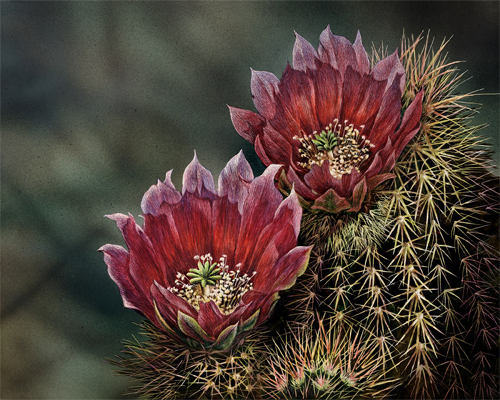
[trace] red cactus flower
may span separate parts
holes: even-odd
[[[378,63],[372,68],[358,32],[355,43],[351,44],[346,38],[333,35],[328,27],[321,33],[318,51],[297,33],[293,53],[293,66],[287,65],[281,79],[268,72],[252,71],[251,88],[254,103],[259,114],[247,110],[229,107],[234,127],[241,136],[253,144],[258,155],[265,165],[282,164],[286,166],[286,182],[293,183],[298,194],[316,209],[337,212],[345,211],[352,212],[359,211],[372,190],[382,182],[394,176],[389,172],[394,168],[396,160],[406,145],[419,130],[421,114],[423,91],[419,92],[401,119],[402,106],[401,100],[405,84],[405,72],[396,52]]]
[[[167,173],[165,181],[152,186],[143,197],[142,206],[144,225],[139,227],[131,215],[115,214],[106,217],[116,221],[129,250],[117,245],[108,244],[98,249],[103,252],[110,276],[118,285],[125,307],[137,310],[175,339],[195,348],[225,350],[241,340],[254,327],[268,318],[280,291],[291,287],[306,268],[311,247],[296,247],[302,211],[295,194],[284,200],[274,184],[274,177],[281,166],[270,165],[263,175],[254,179],[249,165],[241,152],[231,159],[220,175],[217,191],[211,173],[202,166],[195,157],[184,172],[182,194],[177,191],[171,181],[171,171]]]

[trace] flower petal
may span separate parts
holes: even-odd
[[[141,209],[146,214],[158,215],[158,214],[163,203],[174,204],[178,203],[180,201],[181,195],[175,188],[171,181],[171,176],[172,170],[168,171],[164,182],[158,181],[157,185],[152,185],[149,190],[145,194],[141,202]]]
[[[320,129],[315,112],[316,108],[316,97],[314,84],[309,76],[302,72],[293,69],[288,64],[279,85],[279,92],[276,97],[276,112],[274,118],[269,121],[272,127],[291,140],[295,135],[299,135],[303,132],[307,134],[312,133],[312,131]]]
[[[267,119],[270,119],[274,117],[275,109],[275,95],[278,91],[278,86],[279,80],[274,74],[264,71],[256,71],[252,69],[251,84],[251,91],[255,107],[261,115]]]
[[[182,192],[183,196],[187,192],[195,194],[201,198],[213,198],[216,193],[213,177],[211,173],[199,163],[195,152],[194,158],[184,171]]]
[[[145,234],[143,230],[137,225],[133,216],[129,215],[128,217],[123,214],[115,213],[117,214],[107,215],[108,218],[116,221],[118,227],[122,233],[129,251],[129,272],[133,280],[137,283],[137,287],[141,289],[143,295],[150,300],[150,287],[154,280],[164,282],[165,278],[157,260],[150,240]],[[145,269],[149,272],[147,274],[143,273]]]
[[[231,203],[243,204],[244,201],[248,192],[247,185],[245,182],[250,182],[254,178],[252,170],[241,149],[240,152],[229,161],[219,176],[218,183],[218,194],[220,197],[227,196]]]
[[[339,118],[341,112],[343,99],[343,88],[342,77],[339,71],[335,69],[329,64],[323,63],[319,63],[316,70],[313,75],[314,77],[313,81],[315,86],[316,101],[315,103],[317,106],[316,113],[319,123],[319,129],[324,129],[328,124],[332,123],[335,118]],[[311,134],[312,132],[304,132],[307,134]]]
[[[297,246],[284,255],[270,271],[268,278],[268,281],[272,291],[282,291],[291,288],[295,283],[296,279],[304,273],[308,264],[311,250],[313,246]]]
[[[113,281],[117,284],[121,296],[123,300],[124,307],[136,310],[143,314],[150,319],[154,317],[154,312],[148,300],[131,275],[128,267],[129,261],[129,253],[121,246],[109,244],[103,246],[97,250],[104,254],[104,260],[108,268],[108,272]]]
[[[422,103],[424,94],[424,90],[421,90],[406,110],[404,114],[403,119],[399,128],[391,137],[394,143],[395,156],[398,157],[401,153],[403,149],[413,137],[417,134],[420,129],[420,123],[422,112]]]
[[[371,71],[371,75],[376,79],[382,81],[387,79],[386,90],[392,86],[394,79],[399,75],[403,77],[399,82],[399,90],[401,95],[404,91],[405,81],[405,71],[402,65],[398,55],[397,49],[392,55],[383,59],[377,63]]]
[[[178,311],[180,311],[189,316],[195,319],[199,316],[196,310],[183,299],[170,291],[157,282],[155,280],[150,288],[152,298],[153,298],[160,313],[171,328],[177,327]]]
[[[228,106],[230,113],[231,119],[235,129],[244,139],[253,144],[257,135],[261,134],[263,126],[266,124],[266,120],[263,117],[256,113],[248,110]]]
[[[376,118],[370,133],[369,135],[371,141],[375,146],[372,150],[374,153],[384,146],[390,136],[396,129],[400,123],[401,119],[400,115],[401,109],[401,94],[399,86],[402,76],[398,74],[394,79],[390,88],[386,90]]]
[[[351,66],[354,69],[363,72],[364,65],[358,66],[358,62],[356,57],[356,53],[349,40],[344,37],[333,35],[328,24],[326,29],[320,34],[320,44],[318,50],[320,60],[329,64],[336,69],[338,69],[342,76],[343,76],[346,70],[347,66]]]
[[[352,198],[350,202],[352,207],[348,209],[347,212],[358,212],[361,208],[361,206],[365,198],[367,192],[367,188],[366,179],[364,178],[354,187]]]
[[[353,46],[356,56],[358,68],[358,71],[363,74],[368,74],[370,70],[370,62],[366,51],[362,43],[361,35],[358,29],[355,42]]]
[[[250,255],[254,250],[254,245],[258,239],[258,235],[274,218],[275,211],[278,207],[282,200],[282,196],[275,186],[274,180],[281,167],[281,166],[273,164],[267,168],[261,176],[253,180],[249,187],[249,191],[244,205],[240,233],[238,239],[238,246],[235,253],[235,259],[244,264],[248,261]]]
[[[315,61],[318,57],[317,53],[313,46],[306,40],[295,31],[296,39],[293,49],[293,68],[301,71],[306,72],[307,69],[314,70],[316,67]]]

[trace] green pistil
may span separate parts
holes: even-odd
[[[218,265],[218,263],[211,264],[208,260],[203,263],[200,261],[198,261],[198,268],[194,268],[190,269],[186,275],[191,278],[189,282],[193,285],[199,284],[203,290],[207,285],[214,286],[218,280],[222,278],[219,274],[221,268],[216,268]]]
[[[318,150],[327,152],[332,151],[336,147],[338,143],[337,136],[335,136],[335,132],[331,129],[327,129],[320,132],[320,134],[315,137],[312,141],[316,146]]]

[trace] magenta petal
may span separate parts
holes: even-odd
[[[182,193],[184,195],[186,191],[195,194],[199,197],[204,198],[213,198],[216,193],[215,186],[212,174],[200,164],[195,153],[193,160],[184,171]]]
[[[312,70],[316,68],[315,60],[319,57],[316,51],[313,46],[296,32],[295,31],[296,39],[293,50],[293,68],[304,72],[308,69]]]
[[[142,211],[146,214],[158,215],[158,214],[163,203],[174,204],[178,203],[180,201],[181,195],[172,184],[170,176],[172,171],[168,171],[164,182],[158,181],[157,185],[152,185],[143,197],[141,204]]]
[[[392,84],[397,75],[404,77],[400,80],[399,85],[400,94],[404,92],[405,80],[405,71],[398,56],[397,49],[392,55],[383,59],[376,64],[372,70],[371,75],[376,79],[381,81],[383,80],[387,80],[386,88],[388,89]]]
[[[327,62],[340,72],[343,77],[348,65],[357,70],[358,70],[356,54],[352,45],[345,37],[333,35],[328,24],[328,27],[320,34],[320,45],[318,49],[319,58],[324,62]]]
[[[247,110],[242,109],[228,106],[232,122],[236,130],[244,139],[253,144],[257,135],[261,134],[263,126],[266,124],[266,120],[258,114],[254,112]]]
[[[361,35],[358,29],[355,43],[353,44],[353,48],[355,52],[357,61],[358,71],[363,74],[368,74],[370,70],[370,62],[366,51],[362,43]]]
[[[252,70],[251,85],[251,91],[254,103],[255,106],[259,113],[267,119],[271,119],[274,115],[275,111],[275,94],[277,93],[279,80],[274,74],[264,71],[256,71]]]
[[[229,201],[232,203],[236,203],[242,206],[248,191],[246,182],[252,181],[254,177],[251,167],[244,156],[242,151],[241,151],[229,161],[224,169],[222,170],[218,180],[218,194],[220,197],[224,196],[228,196]]]

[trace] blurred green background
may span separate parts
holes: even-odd
[[[399,44],[403,31],[408,35],[430,30],[437,42],[454,35],[448,47],[449,59],[467,61],[459,67],[471,78],[460,87],[462,93],[483,88],[483,93],[499,93],[499,2],[490,2],[217,2],[19,2],[1,1],[1,115],[2,119],[1,156],[2,243],[1,252],[1,399],[120,399],[130,383],[126,378],[113,376],[112,367],[103,360],[121,351],[121,340],[138,333],[138,314],[124,308],[116,286],[110,279],[98,248],[105,243],[124,244],[116,225],[102,216],[114,212],[140,214],[141,195],[171,168],[175,185],[179,188],[183,171],[196,149],[199,159],[216,177],[227,161],[241,149],[258,175],[263,169],[251,146],[233,130],[226,104],[254,110],[250,93],[250,69],[271,71],[279,77],[292,53],[295,30],[317,47],[320,33],[330,23],[333,32],[353,41],[359,28],[366,48],[384,43],[392,52]],[[497,95],[485,95],[474,99],[484,105],[474,123],[491,125],[482,132],[491,139],[498,160],[499,105]]]

